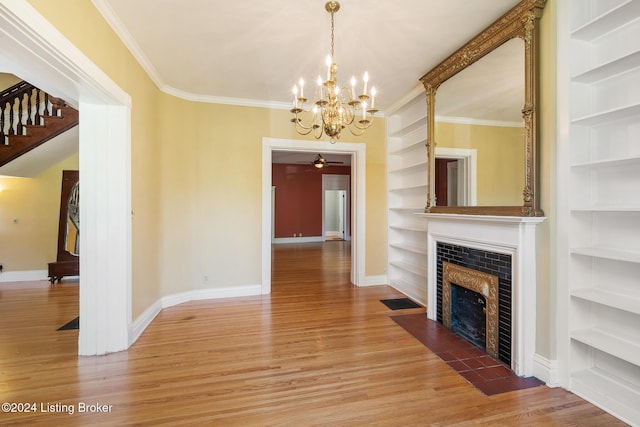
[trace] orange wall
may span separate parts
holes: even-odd
[[[275,222],[274,238],[281,238],[293,237],[294,233],[298,236],[307,237],[322,237],[322,174],[349,175],[351,168],[346,166],[332,166],[328,168],[318,169],[311,165],[289,164],[273,164],[272,171],[272,185],[276,186],[274,224]]]

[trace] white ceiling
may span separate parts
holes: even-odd
[[[324,62],[330,45],[330,16],[324,9],[325,0],[180,0],[92,0],[159,87],[166,92],[189,99],[277,107],[287,107],[292,97],[290,88],[302,77],[312,83],[325,68]],[[416,87],[420,77],[516,4],[520,0],[344,0],[335,18],[335,52],[339,81],[345,85],[353,74],[361,80],[362,72],[369,71],[371,86],[375,86],[378,92],[376,106],[383,111]]]

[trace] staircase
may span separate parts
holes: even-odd
[[[0,166],[4,165],[47,141],[76,126],[79,122],[79,112],[66,104],[63,100],[53,97],[30,84],[23,81],[1,92],[0,93]]]

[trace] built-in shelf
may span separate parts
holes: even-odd
[[[391,132],[388,136],[392,138],[396,138],[404,136],[418,129],[426,123],[426,115],[423,117],[421,117],[413,121],[407,125],[396,130]],[[426,110],[426,105],[425,108]]]
[[[425,278],[425,283],[426,285],[427,271],[425,267],[399,260],[390,260],[390,265],[397,267],[403,270]]]
[[[640,156],[634,156],[636,155],[627,157],[607,159],[601,159],[578,163],[572,165],[572,168],[583,168],[606,167],[614,167],[632,165],[636,165],[640,166]]]
[[[395,168],[389,171],[391,173],[405,173],[422,169],[426,168],[427,164],[426,155],[425,153],[425,159],[417,163],[412,164],[401,167]]]
[[[560,296],[559,301],[567,301],[566,314],[566,360],[561,361],[568,371],[568,386],[570,390],[632,425],[640,425],[640,337],[633,329],[633,324],[640,324],[640,286],[636,286],[640,269],[640,205],[634,188],[640,177],[640,153],[637,148],[635,128],[640,118],[640,94],[633,88],[640,65],[640,52],[636,41],[640,35],[640,0],[568,0],[558,5],[559,11],[564,6],[566,13],[558,13],[559,27],[570,28],[572,23],[589,21],[569,31],[559,31],[559,46],[564,49],[568,64],[558,65],[559,76],[563,76],[566,70],[575,70],[569,81],[558,81],[558,88],[567,88],[566,110],[560,115],[559,129],[567,129],[567,135],[560,141],[559,158],[566,154],[557,176],[566,178],[566,185],[557,192],[568,195],[576,191],[574,202],[559,212],[558,218],[566,220],[563,233],[570,251],[566,259],[566,293]],[[559,281],[558,286],[563,290],[565,285]]]
[[[427,196],[427,158],[426,154],[427,118],[426,92],[421,88],[417,87],[400,101],[388,118],[387,162],[390,166],[387,171],[388,193],[388,244],[387,251],[389,255],[388,268],[390,285],[417,301],[426,302],[426,284],[427,256],[424,247],[426,240],[426,221],[423,226],[415,215],[423,212]]]
[[[621,417],[626,421],[630,423],[634,420],[640,419],[640,405],[637,404],[640,400],[640,389],[633,384],[621,378],[614,376],[609,373],[595,368],[575,372],[572,374],[571,385],[571,390],[578,395],[583,397],[601,406],[606,408],[615,415]]]
[[[405,251],[414,253],[420,255],[427,255],[427,251],[426,248],[413,245],[411,245],[403,243],[392,243],[391,242],[390,247]]]
[[[588,212],[629,212],[631,213],[636,212],[640,212],[640,206],[623,206],[619,205],[613,206],[595,205],[597,206],[593,206],[575,207],[571,208],[571,212],[581,213]]]
[[[571,37],[577,40],[588,41],[592,41],[603,35],[608,33],[634,20],[640,13],[640,3],[635,0],[627,0],[627,1],[588,22],[572,31]]]
[[[616,249],[612,248],[594,246],[592,247],[587,247],[573,248],[571,251],[572,254],[615,260],[633,263],[640,263],[640,252]]]
[[[417,141],[413,142],[410,143],[405,146],[398,147],[389,151],[389,155],[391,155],[395,156],[404,154],[418,147],[418,146],[422,147],[426,147],[426,132],[425,135],[423,139],[418,139]]]
[[[582,126],[597,126],[632,117],[636,116],[640,116],[640,105],[636,104],[632,104],[599,112],[585,116],[573,119],[571,124]]]
[[[595,83],[610,77],[627,71],[634,68],[640,67],[640,51],[636,51],[616,59],[581,72],[575,75],[572,79],[574,82],[581,83]]]
[[[640,345],[636,342],[631,341],[617,336],[608,332],[593,328],[594,329],[583,329],[574,331],[570,334],[572,339],[597,349],[603,351],[620,359],[635,365],[640,365]]]
[[[398,230],[425,233],[427,232],[426,228],[424,228],[413,226],[395,225],[391,225],[389,229]]]
[[[424,190],[426,195],[427,184],[425,182],[424,184],[420,184],[407,186],[391,188],[390,187],[389,191],[394,192],[398,192],[415,190],[422,189]]]
[[[583,288],[579,289],[575,289],[571,291],[571,296],[577,298],[587,301],[630,312],[636,314],[640,314],[640,297],[634,295],[615,292],[606,289],[594,288]]]

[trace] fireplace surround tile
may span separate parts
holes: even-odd
[[[446,364],[457,372],[469,382],[486,395],[491,395],[543,385],[541,381],[534,377],[523,378],[518,376],[503,362],[488,355],[463,338],[452,332],[436,321],[428,319],[424,313],[390,316],[394,321],[417,339],[430,350],[440,357]]]

